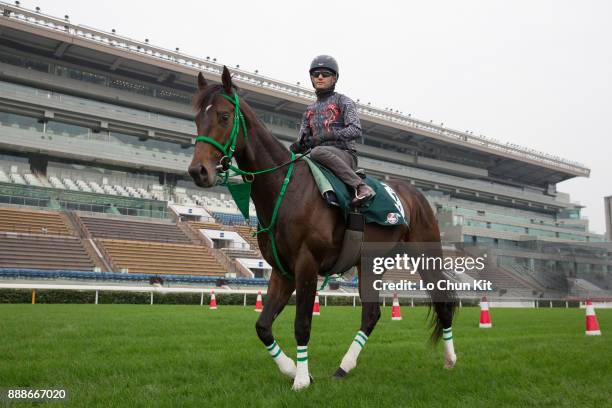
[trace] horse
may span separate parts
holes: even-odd
[[[339,254],[345,229],[345,221],[339,209],[328,205],[319,192],[308,166],[303,160],[294,160],[291,181],[285,184],[283,203],[277,207],[276,202],[286,178],[286,165],[294,156],[258,119],[254,112],[244,100],[239,101],[238,88],[232,81],[230,71],[224,66],[221,84],[208,84],[201,72],[197,76],[197,89],[192,100],[198,135],[188,173],[198,187],[207,188],[215,185],[222,170],[227,168],[229,160],[233,154],[238,168],[247,175],[252,186],[250,196],[255,206],[259,222],[265,226],[276,220],[271,234],[259,234],[257,238],[262,255],[273,268],[268,283],[266,304],[255,325],[257,335],[283,374],[293,379],[292,390],[307,388],[313,381],[308,369],[308,346],[311,329],[312,314],[318,278],[333,266]],[[364,226],[364,242],[440,243],[440,233],[435,215],[424,195],[407,181],[390,180],[386,182],[398,195],[410,219],[410,225],[382,226],[369,223]],[[356,367],[358,355],[373,331],[381,315],[379,302],[362,302],[361,327],[332,377],[343,378]],[[431,302],[432,343],[444,338],[444,368],[451,369],[456,362],[451,329],[456,301]],[[273,336],[272,327],[276,318],[283,310],[295,290],[296,296],[294,331],[297,348],[297,364],[285,354]],[[363,291],[361,266],[357,264],[360,297]],[[293,276],[285,276],[283,265]],[[233,148],[227,149],[231,138],[234,142]],[[431,279],[441,279],[441,273]]]

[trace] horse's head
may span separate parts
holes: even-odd
[[[244,145],[243,133],[246,125],[239,109],[239,100],[236,89],[232,82],[229,70],[224,66],[221,85],[208,85],[203,75],[199,73],[197,78],[198,88],[193,98],[193,102],[196,112],[195,121],[198,134],[192,160],[188,170],[196,185],[203,187],[210,187],[215,185],[218,171],[221,167],[227,166],[234,154],[240,151]]]

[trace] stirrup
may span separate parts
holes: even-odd
[[[372,192],[372,195],[368,195],[358,196],[356,192],[355,194],[355,198],[351,201],[351,206],[356,207],[358,207],[370,204],[375,196],[376,196],[376,192]]]

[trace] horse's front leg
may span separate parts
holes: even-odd
[[[309,373],[308,362],[308,344],[310,336],[313,309],[317,283],[317,274],[318,266],[314,258],[310,253],[301,255],[296,264],[296,313],[294,327],[297,346],[297,370],[292,389],[299,390],[307,387],[311,384],[312,379]]]
[[[363,302],[362,307],[361,324],[360,329],[355,336],[347,352],[343,358],[339,367],[332,377],[337,379],[345,377],[350,371],[356,367],[359,354],[364,347],[369,337],[373,331],[381,315],[379,302]],[[362,284],[361,270],[360,266],[358,266],[359,280],[359,293],[362,293],[361,282]]]
[[[275,268],[271,275],[268,287],[266,303],[261,314],[256,323],[256,329],[258,336],[265,346],[281,372],[291,378],[295,378],[296,374],[296,366],[293,360],[286,356],[275,340],[272,331],[272,326],[275,319],[283,310],[295,288],[294,282],[282,277],[279,272]]]

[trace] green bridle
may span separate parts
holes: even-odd
[[[235,152],[238,135],[242,129],[245,140],[248,142],[248,135],[245,118],[240,109],[240,101],[237,93],[233,93],[233,97],[223,93],[222,96],[234,105],[234,116],[232,129],[229,137],[224,146],[222,145],[214,139],[208,136],[200,135],[195,138],[195,143],[202,142],[210,144],[220,151],[223,155],[219,163],[221,167],[221,173],[224,173],[225,178],[224,183],[226,183],[229,176],[228,168],[235,167],[231,165],[231,160]],[[245,173],[236,167],[233,170],[239,174]]]
[[[291,177],[295,161],[295,154],[291,152],[290,161],[281,165],[272,168],[254,172],[244,171],[231,164],[240,130],[242,129],[245,142],[249,143],[245,118],[240,109],[239,95],[235,92],[232,97],[223,93],[220,95],[233,104],[235,109],[232,129],[229,137],[224,146],[210,136],[200,135],[195,138],[195,143],[200,142],[210,144],[223,154],[217,167],[217,171],[223,175],[223,181],[219,184],[227,186],[234,200],[247,220],[248,218],[248,199],[250,196],[250,188],[255,175],[271,172],[287,165],[289,165],[288,171],[282,184],[281,190],[273,211],[269,226],[261,229],[253,233],[253,237],[263,232],[268,233],[271,243],[274,258],[279,269],[284,276],[293,280],[293,275],[288,272],[281,263],[277,250],[274,235],[272,229],[275,223],[282,199],[285,193]],[[241,175],[246,183],[240,184],[233,184],[229,182],[229,178],[236,175]],[[244,209],[244,201],[246,198],[246,215]],[[262,224],[258,218],[258,225]],[[230,174],[231,169],[234,173]]]

